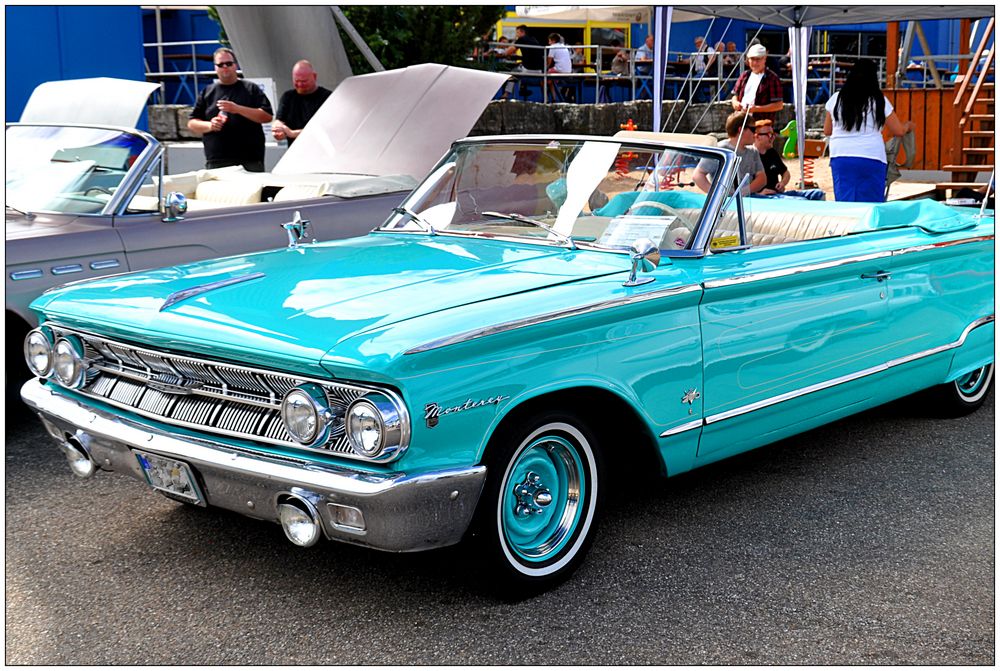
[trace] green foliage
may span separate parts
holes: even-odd
[[[480,38],[491,31],[492,26],[505,14],[505,8],[499,5],[483,6],[428,6],[340,5],[341,9],[385,68],[390,69],[428,62],[450,65],[472,66],[466,59]],[[340,31],[354,74],[362,74],[373,70],[347,35]]]
[[[219,31],[219,42],[223,45],[229,47],[231,46],[219,15],[217,8],[213,6],[210,6],[206,9],[210,19],[214,21],[218,25]]]

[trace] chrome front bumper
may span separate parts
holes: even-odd
[[[469,526],[487,473],[484,466],[409,475],[404,473],[376,474],[312,461],[269,456],[213,441],[176,434],[85,404],[36,379],[23,385],[21,395],[26,404],[39,414],[53,438],[62,443],[68,439],[83,447],[101,470],[121,472],[146,482],[133,448],[182,461],[193,468],[207,504],[256,518],[278,522],[277,499],[289,493],[310,500],[318,511],[327,538],[400,553],[456,544]],[[364,531],[337,525],[335,519],[336,505],[361,509],[365,520]]]

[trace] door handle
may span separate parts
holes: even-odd
[[[879,282],[883,282],[891,277],[891,273],[887,271],[878,271],[874,273],[865,273],[861,275],[861,279],[875,279]]]

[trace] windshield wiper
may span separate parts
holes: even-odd
[[[551,234],[562,239],[567,243],[570,250],[578,250],[572,237],[557,231],[548,225],[537,220],[514,213],[510,213],[506,214],[494,211],[485,211],[480,214],[488,216],[497,217],[516,222],[529,224],[537,226],[545,230]]]
[[[437,233],[433,226],[418,215],[404,206],[398,206],[391,209],[394,213],[405,216],[410,220],[416,223],[424,229],[431,235],[436,235]]]
[[[36,216],[30,212],[24,211],[11,205],[5,203],[6,210],[12,211],[24,217],[29,220],[33,219]]]

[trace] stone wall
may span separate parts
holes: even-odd
[[[631,118],[639,129],[652,129],[652,101],[644,100],[619,103],[597,104],[536,103],[513,100],[498,100],[490,103],[472,129],[470,135],[541,133],[612,135]],[[723,133],[726,118],[732,109],[729,103],[693,104],[685,108],[685,101],[664,101],[662,118],[666,123],[666,130],[680,132]],[[198,139],[186,127],[192,107],[181,105],[150,105],[149,112],[151,134],[163,141]],[[807,124],[810,136],[816,135],[813,129],[822,129],[824,111],[820,104],[807,109]],[[778,118],[780,128],[793,118],[793,110],[788,105]]]

